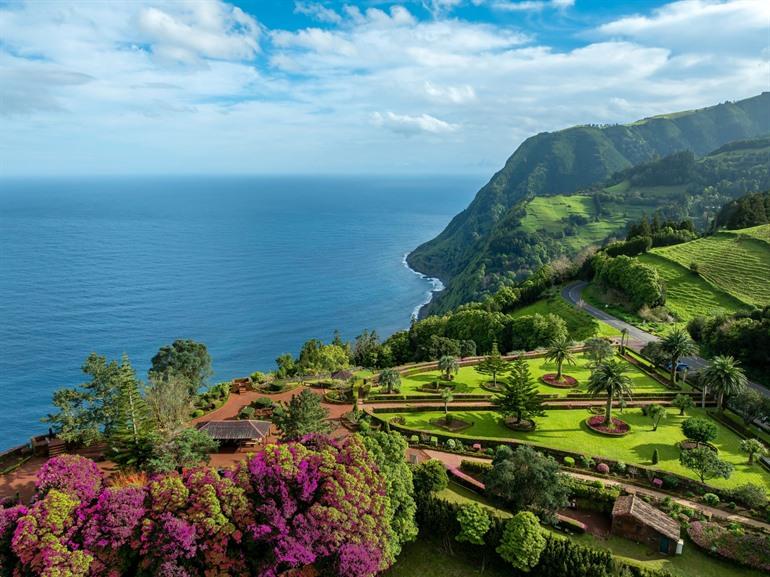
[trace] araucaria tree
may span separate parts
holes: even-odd
[[[733,357],[729,356],[717,356],[712,359],[708,366],[701,374],[701,384],[705,393],[706,389],[710,388],[713,392],[717,394],[718,402],[718,407],[721,412],[724,408],[724,398],[739,394],[747,385],[748,381],[742,369]]]
[[[509,370],[509,363],[505,361],[499,351],[496,340],[492,345],[492,352],[476,365],[475,370],[481,374],[491,376],[493,386],[497,388],[497,381],[498,377]]]
[[[449,355],[445,355],[440,358],[437,365],[439,370],[441,371],[442,375],[445,380],[451,380],[453,374],[456,374],[459,370],[459,365],[455,357]]]
[[[543,405],[536,386],[530,372],[528,363],[523,359],[519,358],[512,363],[510,375],[503,384],[503,391],[494,398],[499,411],[506,417],[515,418],[517,423],[525,419],[544,415]]]
[[[661,344],[662,349],[668,356],[670,364],[670,379],[673,385],[676,383],[677,366],[681,358],[693,354],[697,353],[697,347],[690,337],[686,330],[682,328],[674,328],[662,339]]]
[[[631,397],[631,380],[626,373],[627,367],[625,363],[619,360],[613,359],[601,364],[594,368],[587,385],[587,391],[594,396],[602,394],[606,395],[607,399],[605,413],[605,426],[612,427],[612,404],[615,399],[623,399]]]
[[[290,440],[297,440],[311,433],[326,433],[332,430],[332,425],[327,419],[329,415],[327,410],[322,406],[320,397],[306,388],[290,400],[288,404],[282,404],[275,407],[273,413],[273,422],[281,430],[283,439]]]
[[[562,381],[562,374],[563,364],[574,365],[575,361],[574,355],[571,350],[574,344],[571,340],[566,337],[559,337],[551,342],[546,352],[545,359],[550,362],[555,362],[557,366],[556,381]]]
[[[731,475],[734,468],[731,463],[721,460],[715,451],[709,447],[705,446],[698,446],[694,448],[682,451],[680,455],[680,463],[685,467],[695,472],[699,479],[703,483],[712,478],[721,478],[728,479]]]
[[[381,387],[385,389],[385,392],[389,394],[400,389],[401,381],[400,373],[395,369],[391,368],[387,368],[380,373],[378,382]]]

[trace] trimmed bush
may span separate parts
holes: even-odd
[[[711,493],[707,493],[703,495],[702,499],[705,504],[711,506],[717,506],[720,502],[720,498],[715,494]]]
[[[597,472],[604,475],[609,474],[610,471],[609,466],[605,463],[599,463],[596,467]]]
[[[563,460],[565,466],[571,467],[575,467],[575,460],[573,457],[569,456],[565,456]]]

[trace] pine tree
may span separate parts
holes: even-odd
[[[537,416],[542,416],[544,412],[543,406],[526,360],[519,358],[512,363],[511,374],[504,384],[502,393],[496,396],[495,401],[501,413],[507,417],[515,417],[517,422]]]
[[[493,386],[497,388],[497,377],[502,374],[510,370],[509,367],[509,363],[502,358],[498,348],[497,342],[495,341],[492,346],[492,352],[474,368],[479,374],[488,375],[492,377]]]
[[[117,391],[114,412],[114,421],[115,425],[108,438],[112,460],[124,469],[132,469],[141,470],[148,459],[152,458],[154,444],[157,440],[156,429],[149,407],[139,392],[139,384],[134,369],[125,355],[121,362],[116,384]]]

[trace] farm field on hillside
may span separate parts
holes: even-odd
[[[770,304],[770,282],[768,282],[768,271],[770,271],[770,245],[762,241],[743,237],[733,233],[720,233],[716,235],[677,245],[655,249],[651,252],[675,262],[687,268],[693,263],[697,263],[700,273],[706,280],[744,302],[759,306]]]
[[[556,365],[541,358],[529,359],[528,363],[533,377],[538,383],[538,390],[544,394],[553,394],[565,396],[570,392],[585,392],[585,385],[589,378],[590,372],[587,360],[580,354],[576,354],[576,363],[573,367],[565,364],[563,368],[564,373],[574,377],[578,382],[578,386],[571,389],[564,389],[551,387],[538,380],[543,374],[556,372]],[[455,393],[485,393],[491,393],[482,387],[482,383],[491,381],[490,376],[479,374],[474,367],[469,366],[460,368],[453,381]],[[402,377],[401,394],[425,394],[420,388],[437,380],[440,376],[439,371],[430,371]],[[633,383],[633,390],[637,392],[658,392],[669,391],[666,387],[643,373],[629,364],[628,374]]]
[[[517,317],[536,314],[546,315],[550,313],[555,314],[564,319],[571,338],[577,341],[584,340],[594,336],[620,336],[620,331],[596,319],[572,306],[559,295],[555,295],[547,299],[540,300],[515,311],[510,316]]]
[[[592,196],[588,195],[557,195],[545,197],[535,197],[526,204],[526,216],[522,219],[521,230],[531,233],[543,229],[550,233],[561,233],[568,224],[564,219],[574,214],[586,218],[588,223],[576,225],[576,235],[566,235],[562,241],[573,250],[578,250],[590,244],[601,242],[609,236],[622,231],[628,222],[641,215],[642,211],[641,207],[613,204],[602,205],[612,216],[602,216],[599,221],[594,221],[596,210]]]
[[[728,231],[728,234],[745,235],[765,242],[770,243],[770,225],[761,225],[755,227],[743,229],[735,231]]]
[[[681,321],[687,321],[699,315],[714,315],[726,313],[733,313],[749,307],[744,303],[727,293],[720,290],[683,266],[654,253],[647,253],[637,257],[640,262],[654,267],[665,281],[666,285],[666,307]]]
[[[660,457],[658,468],[694,478],[697,477],[679,463],[679,449],[675,444],[685,439],[681,429],[681,423],[686,417],[680,417],[676,409],[669,410],[666,419],[661,421],[657,431],[652,431],[651,419],[643,415],[640,409],[632,408],[616,414],[631,426],[631,433],[623,437],[615,438],[602,435],[589,430],[584,422],[590,414],[585,410],[548,410],[545,417],[536,418],[537,428],[534,432],[515,432],[500,423],[500,414],[494,411],[456,411],[453,415],[474,425],[455,436],[470,438],[505,438],[521,440],[544,446],[633,463],[650,466],[653,450],[658,449]],[[758,483],[770,489],[770,475],[757,464],[749,467],[746,456],[739,448],[740,437],[719,424],[719,434],[714,444],[718,448],[720,457],[734,465],[735,469],[730,479],[712,480],[708,483],[718,487],[732,487],[749,482]],[[405,426],[414,429],[445,432],[430,422],[442,413],[433,412],[393,413],[388,416],[402,416],[405,420]],[[705,416],[700,409],[689,410],[690,416]]]

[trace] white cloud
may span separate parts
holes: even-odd
[[[629,15],[571,38],[568,50],[538,41],[537,31],[494,22],[470,22],[448,12],[458,4],[450,0],[433,3],[438,10],[428,16],[418,7],[361,8],[351,5],[336,10],[339,20],[304,1],[296,9],[322,23],[298,30],[267,30],[260,22],[259,3],[253,16],[223,1],[139,0],[113,3],[83,1],[0,4],[0,111],[0,171],[23,173],[111,171],[198,172],[238,171],[303,172],[388,171],[394,166],[427,172],[495,170],[524,138],[538,132],[586,122],[611,123],[753,95],[768,89],[770,41],[760,22],[768,20],[765,3],[744,0],[675,2],[645,14]],[[552,0],[536,20],[546,19],[572,2]]]
[[[449,123],[424,113],[418,116],[401,115],[388,111],[384,115],[378,112],[372,113],[372,120],[375,125],[385,127],[398,133],[409,134],[409,135],[423,132],[435,134],[441,134],[453,132],[459,128],[458,125]]]
[[[575,0],[497,0],[492,2],[492,7],[498,10],[510,12],[535,11],[540,11],[549,8],[560,10],[564,10],[575,5]]]
[[[309,16],[320,22],[335,24],[342,21],[342,17],[334,10],[316,2],[312,2],[296,1],[294,12],[297,13]]]

